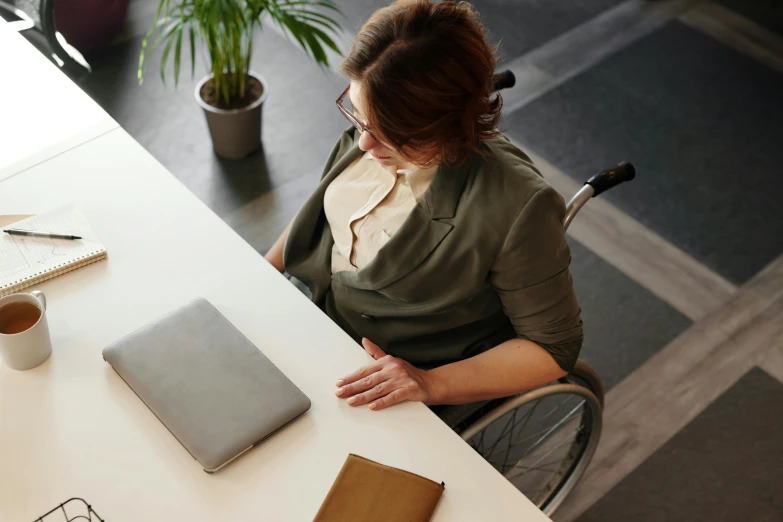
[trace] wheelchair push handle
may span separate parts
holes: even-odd
[[[495,91],[510,88],[514,86],[516,81],[514,74],[509,70],[507,70],[493,75],[493,82]]]
[[[567,229],[575,216],[584,205],[592,198],[624,182],[634,179],[635,175],[635,168],[631,163],[623,162],[618,165],[608,169],[592,177],[586,181],[584,185],[572,198],[567,204],[563,224],[564,228]]]
[[[635,177],[635,168],[630,162],[623,162],[618,165],[603,171],[587,180],[585,184],[593,187],[594,191],[593,198],[604,192],[624,182],[633,180]]]

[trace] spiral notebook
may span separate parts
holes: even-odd
[[[83,239],[72,240],[10,235],[0,232],[0,297],[14,293],[31,286],[101,260],[106,259],[107,253],[105,248],[98,238],[81,212],[73,206],[68,206],[46,213],[29,217],[19,216],[0,216],[0,224],[3,229],[12,228],[79,236]]]

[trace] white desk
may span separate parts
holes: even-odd
[[[13,175],[33,165],[118,127],[116,122],[20,35],[9,28],[7,22],[0,18],[0,111],[0,181]]]
[[[210,522],[235,520],[306,521],[313,518],[345,459],[351,452],[446,483],[446,489],[435,516],[435,521],[544,521],[549,520],[423,405],[409,403],[379,412],[351,408],[333,395],[335,379],[371,360],[360,348],[122,130],[117,129],[33,167],[0,184],[0,208],[5,213],[39,212],[69,201],[77,201],[108,249],[110,259],[39,285],[47,296],[54,355],[34,371],[16,372],[0,365],[0,521],[29,521],[71,496],[85,497],[104,519],[119,522],[164,521]],[[310,397],[313,407],[303,417],[216,474],[208,475],[102,359],[100,350],[113,341],[197,296],[206,297]]]

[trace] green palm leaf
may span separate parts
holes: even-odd
[[[143,82],[148,56],[164,43],[160,66],[161,79],[165,81],[169,58],[173,49],[173,71],[175,88],[178,83],[181,66],[181,51],[184,33],[187,28],[191,59],[191,78],[195,73],[196,40],[200,40],[209,59],[215,89],[221,103],[227,105],[236,98],[242,99],[246,92],[255,31],[262,26],[262,18],[267,16],[298,43],[301,48],[321,66],[329,66],[326,48],[341,54],[335,41],[341,29],[340,24],[326,13],[332,12],[341,15],[337,7],[329,0],[160,0],[154,22],[143,40],[139,58],[138,74],[139,84]]]

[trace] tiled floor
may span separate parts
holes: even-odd
[[[783,35],[783,3],[777,0],[717,0],[717,2],[729,8],[739,14],[782,35]]]
[[[783,75],[707,35],[673,21],[645,36],[624,40],[614,52],[580,74],[550,83],[548,92],[504,115],[503,125],[510,135],[577,182],[624,158],[637,164],[638,179],[606,195],[621,220],[638,221],[653,245],[660,245],[703,269],[742,285],[783,251],[783,221],[777,218],[777,190],[783,171]],[[663,447],[649,445],[649,462],[626,465],[623,451],[639,455],[643,428],[623,418],[650,384],[645,369],[654,365],[675,373],[685,365],[706,372],[698,382],[715,381],[718,390],[728,388],[726,368],[733,368],[730,350],[716,350],[718,359],[700,360],[701,351],[715,337],[701,326],[722,316],[721,301],[714,313],[693,322],[677,311],[649,278],[635,278],[627,263],[619,270],[605,248],[638,248],[638,244],[617,244],[613,223],[604,224],[601,241],[571,242],[573,258],[572,271],[584,318],[586,338],[583,356],[595,366],[608,388],[606,442],[637,434],[622,451],[604,450],[595,474],[581,484],[563,521],[575,519],[613,521],[640,520],[659,505],[670,521],[687,512],[689,520],[719,520],[736,505],[761,520],[780,498],[764,489],[776,472],[763,466],[774,453],[778,425],[764,426],[755,403],[779,395],[777,380],[755,370],[711,406],[698,402],[699,394],[677,397],[678,407],[699,416]],[[347,83],[331,70],[320,70],[299,50],[273,30],[260,35],[252,67],[267,79],[271,91],[263,115],[263,150],[241,161],[223,161],[214,156],[203,115],[191,97],[195,82],[205,72],[200,58],[194,81],[185,73],[177,91],[159,82],[157,56],[150,61],[148,78],[140,88],[136,80],[137,52],[156,5],[155,0],[133,0],[125,39],[90,58],[94,71],[84,88],[133,136],[256,249],[265,252],[314,187],[329,150],[347,124],[334,107],[334,100]],[[571,31],[622,4],[624,11],[645,14],[654,0],[591,0],[567,1],[522,0],[473,0],[494,42],[500,42],[505,62],[524,60],[526,54],[557,38],[561,45]],[[754,314],[769,329],[769,315],[782,306],[783,278],[772,272],[761,287],[741,290],[758,299],[730,316]],[[353,32],[384,0],[337,0],[346,15],[345,28]],[[725,5],[776,31],[781,29],[762,0],[752,3],[720,0]],[[700,477],[709,480],[715,507],[687,502],[704,490]],[[737,453],[743,459],[726,458],[738,440],[751,447]],[[721,480],[722,475],[741,476],[758,467],[759,473],[740,480]],[[751,353],[752,338],[733,353]],[[658,253],[644,249],[630,253],[640,258]],[[770,350],[778,348],[779,336],[770,334]],[[752,507],[750,503],[766,498],[773,504]]]
[[[639,285],[575,240],[570,240],[572,259],[571,271],[575,282],[575,288],[582,311],[585,339],[581,355],[599,373],[606,388],[610,389],[690,326],[692,322],[667,304]]]
[[[783,411],[783,384],[760,369],[753,369],[583,515],[579,522],[603,522],[612,520],[642,522],[669,522],[675,520],[726,522],[749,520],[756,522],[778,522],[783,514],[783,469],[780,465],[783,460],[783,417],[769,413]]]
[[[569,0],[568,2],[547,0],[469,0],[479,14],[479,18],[488,30],[490,41],[500,45],[500,51],[504,61],[525,53],[590,19],[604,11],[622,2],[622,0]],[[337,3],[347,18],[346,29],[358,30],[375,10],[388,4],[388,0],[337,0]]]
[[[783,76],[675,21],[550,92],[509,116],[504,123],[510,134],[553,162],[578,181],[621,160],[632,160],[639,172],[638,180],[606,196],[619,207],[735,283],[745,282],[783,250],[783,221],[774,217],[779,204],[777,192],[783,149],[774,145],[783,141]]]
[[[526,53],[600,14],[605,10],[621,3],[623,0],[570,0],[566,1],[538,0],[470,0],[478,12],[483,24],[487,27],[491,41],[500,44],[500,50],[505,61]]]

